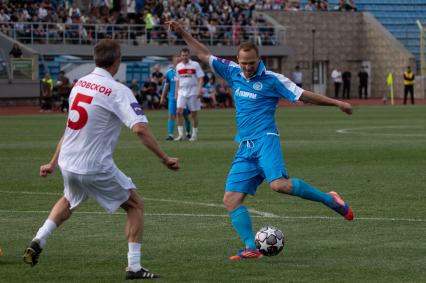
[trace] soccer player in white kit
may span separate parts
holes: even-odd
[[[179,170],[178,159],[169,156],[161,150],[156,140],[147,127],[147,119],[143,111],[129,88],[113,79],[120,65],[121,58],[120,45],[112,40],[106,39],[99,42],[94,49],[94,58],[96,66],[93,72],[79,79],[73,88],[70,95],[70,108],[67,125],[64,133],[50,162],[40,167],[40,176],[45,177],[53,172],[59,163],[64,182],[64,196],[60,198],[51,211],[47,219],[34,238],[24,253],[24,261],[32,266],[37,264],[39,256],[50,234],[72,215],[72,211],[91,196],[109,213],[113,213],[120,207],[126,211],[127,217],[125,232],[128,242],[128,266],[126,270],[126,279],[149,279],[159,277],[141,266],[141,240],[143,232],[143,200],[136,192],[132,180],[119,170],[112,158],[112,154],[116,145],[123,124],[132,130],[146,147],[160,158],[161,162],[172,170]]]
[[[189,59],[190,57],[190,52],[188,48],[185,48],[180,51],[181,61],[176,67],[176,88],[177,104],[178,126],[178,137],[174,139],[177,141],[183,140],[183,123],[184,121],[183,112],[186,107],[191,111],[191,115],[193,122],[193,127],[190,141],[197,141],[198,119],[197,113],[201,108],[201,103],[200,99],[202,94],[202,88],[204,80],[204,73],[198,62]]]

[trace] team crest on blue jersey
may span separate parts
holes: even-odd
[[[258,91],[262,90],[263,86],[261,82],[255,82],[253,85],[253,89]]]
[[[144,113],[142,107],[138,104],[140,103],[131,103],[130,105],[134,111],[137,115],[144,115]]]

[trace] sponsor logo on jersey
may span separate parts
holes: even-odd
[[[253,85],[253,89],[258,91],[262,90],[263,86],[261,82],[255,82]]]
[[[245,91],[240,90],[240,88],[238,88],[235,92],[235,96],[244,97],[252,99],[256,99],[257,98],[257,94],[255,93],[253,93]]]
[[[136,103],[131,103],[130,105],[134,111],[137,115],[144,115],[144,113],[142,108],[139,104],[139,103],[134,102]]]

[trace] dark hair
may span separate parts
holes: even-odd
[[[244,42],[240,44],[238,48],[238,53],[242,50],[247,52],[248,51],[255,50],[257,56],[259,57],[259,51],[258,47],[254,43],[248,42]]]
[[[111,39],[102,39],[94,48],[94,60],[97,67],[105,68],[109,68],[114,62],[115,60],[121,56],[120,45],[115,41]]]
[[[185,48],[181,49],[181,50],[179,54],[186,53],[190,53],[190,50],[188,48]]]

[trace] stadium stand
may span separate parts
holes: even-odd
[[[113,38],[121,42],[127,69],[123,73],[126,83],[136,78],[142,85],[149,73],[149,66],[140,62],[142,56],[159,56],[170,57],[180,49],[183,41],[168,30],[164,23],[170,19],[183,19],[186,27],[197,38],[211,47],[213,54],[227,58],[233,58],[235,54],[235,46],[244,41],[252,41],[262,46],[262,54],[266,64],[275,70],[285,72],[293,69],[295,65],[303,65],[305,82],[312,82],[313,54],[320,54],[316,59],[326,63],[323,70],[324,77],[330,68],[339,62],[352,68],[352,73],[356,74],[360,64],[367,59],[374,65],[374,77],[381,78],[390,66],[404,66],[410,62],[411,55],[397,44],[375,20],[378,20],[418,58],[419,54],[418,28],[415,24],[416,17],[425,17],[426,5],[419,5],[425,1],[373,0],[369,1],[359,0],[350,1],[326,0],[282,0],[226,1],[221,0],[199,1],[176,0],[172,1],[143,1],[145,6],[137,5],[142,1],[135,1],[136,6],[116,5],[121,1],[76,0],[72,1],[62,0],[27,0],[23,1],[0,1],[0,33],[5,41],[3,50],[10,50],[11,45],[17,41],[39,55],[40,66],[36,75],[49,71],[54,80],[67,63],[54,60],[56,56],[67,55],[78,56],[81,64],[86,64],[91,58],[93,45],[101,38]],[[0,54],[0,73],[5,77],[10,71],[8,54]],[[331,12],[342,10],[349,11],[353,5],[359,12],[368,11],[375,15],[375,19],[361,13],[344,13]],[[385,91],[381,81],[373,81],[373,94]],[[317,29],[318,46],[312,46],[311,29]],[[305,12],[308,2],[313,5],[309,11],[330,11],[330,13],[317,13]],[[324,78],[325,92],[329,89],[328,82]],[[369,51],[373,52],[374,58],[370,56]],[[74,61],[73,66],[80,64]],[[350,3],[345,6],[341,3]]]
[[[412,53],[416,56],[417,64],[419,67],[420,53],[419,30],[415,20],[420,20],[425,26],[426,22],[426,1],[422,0],[356,0],[355,3],[358,11],[363,12],[369,12],[373,14],[382,25]],[[329,0],[329,10],[332,11],[338,10],[339,2],[338,0]],[[309,2],[305,0],[301,0],[301,6],[303,7]]]

